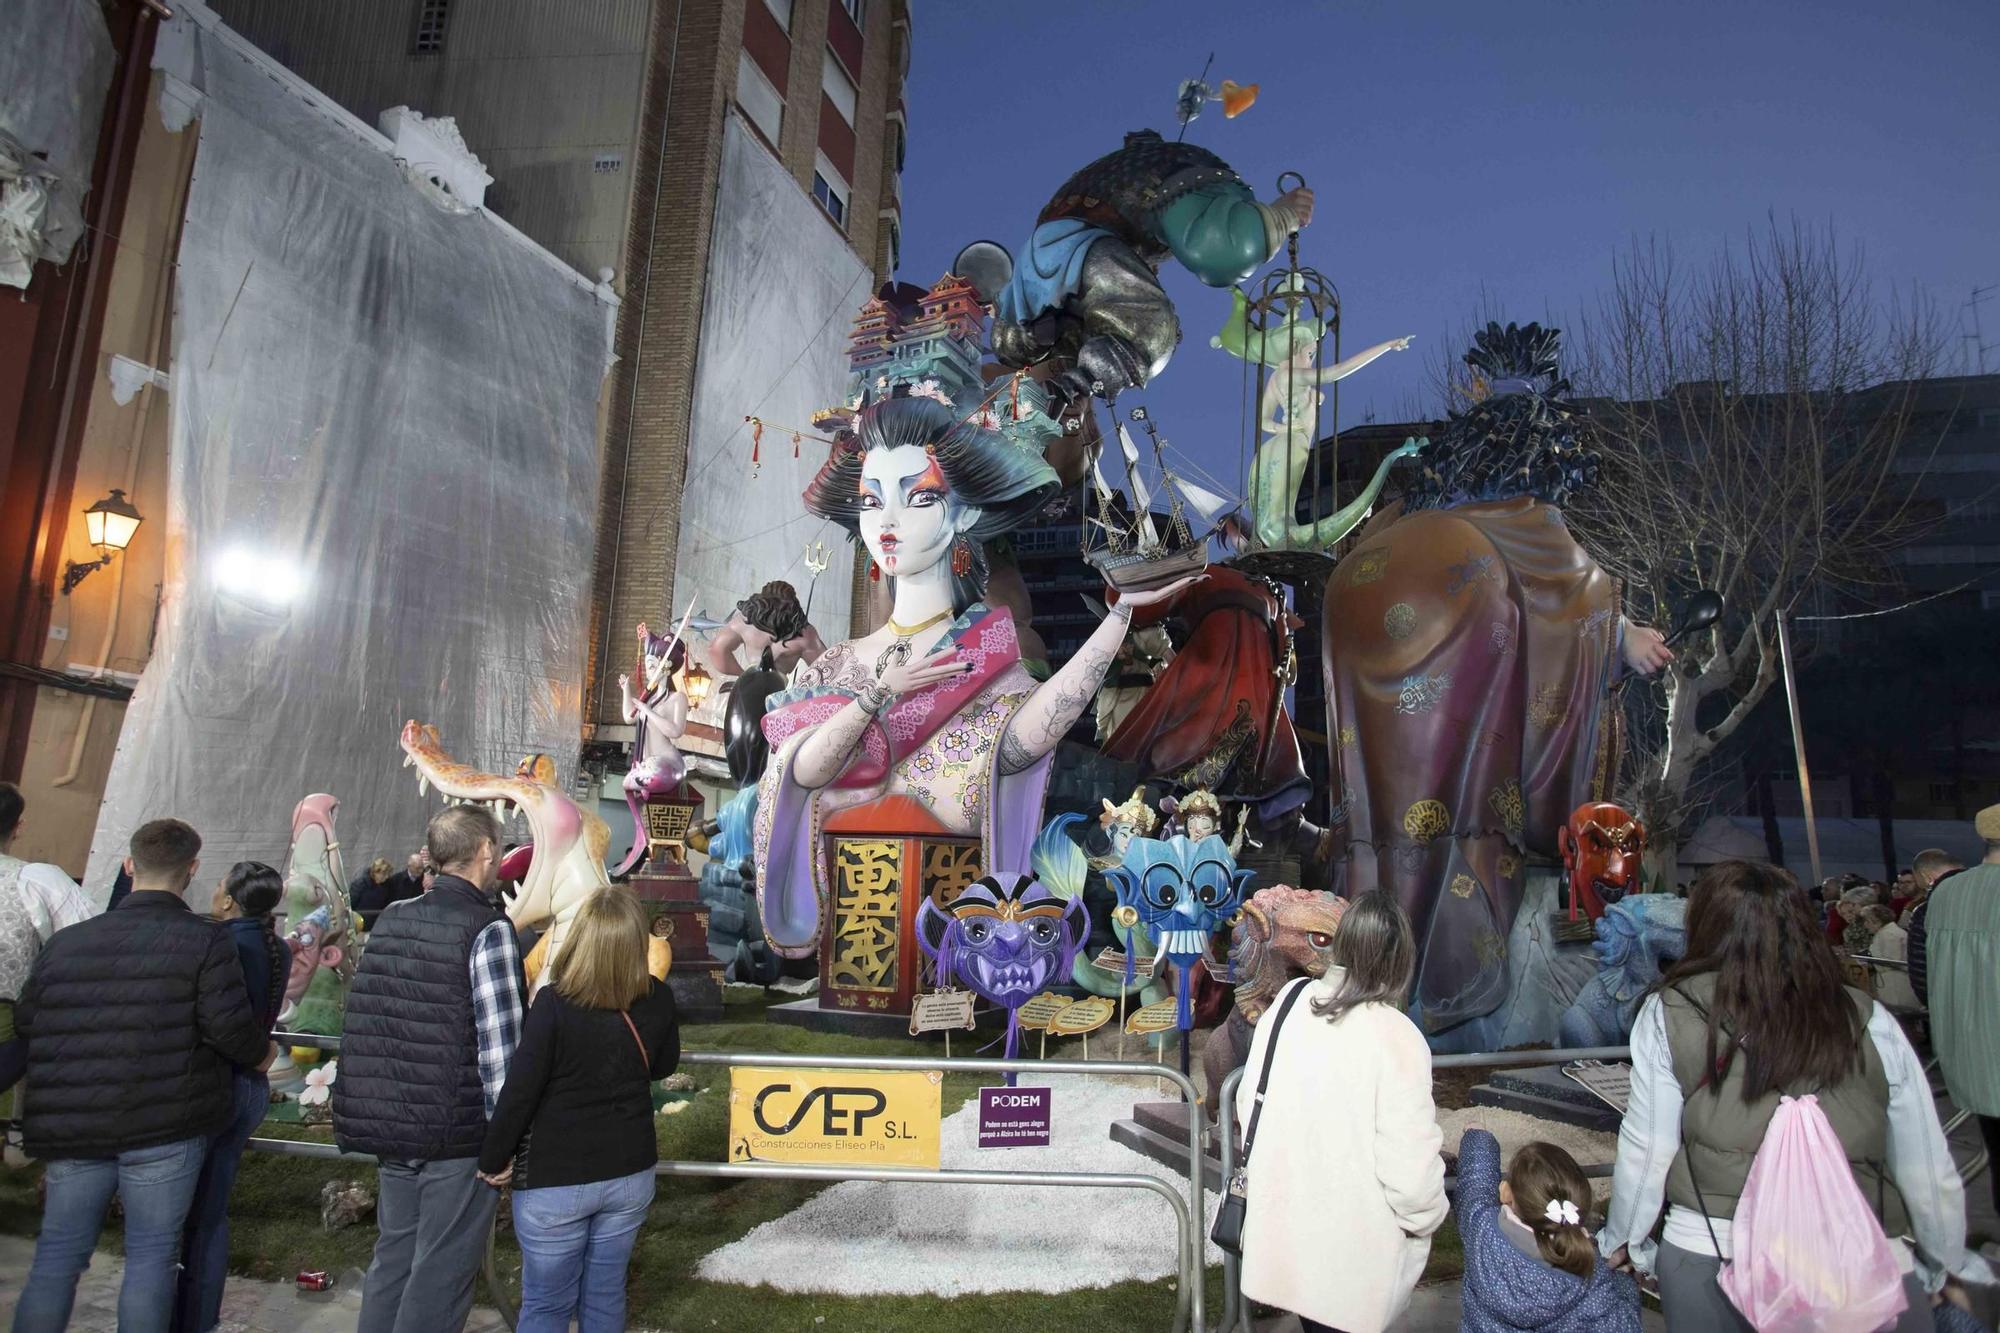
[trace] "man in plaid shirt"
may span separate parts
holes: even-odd
[[[476,1178],[477,1159],[522,1027],[524,986],[517,937],[495,898],[500,828],[489,810],[470,805],[448,808],[431,820],[426,837],[437,879],[425,895],[386,908],[371,933],[349,995],[339,1079],[334,1086],[334,1126],[340,1146],[379,1158],[378,1241],[364,1287],[359,1333],[448,1333],[464,1326],[497,1204],[497,1190]]]

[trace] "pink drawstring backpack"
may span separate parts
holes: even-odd
[[[1875,1333],[1893,1323],[1908,1308],[1901,1275],[1885,1233],[1857,1185],[1844,1149],[1812,1094],[1782,1097],[1754,1158],[1732,1223],[1733,1260],[1722,1265],[1718,1285],[1759,1333]]]

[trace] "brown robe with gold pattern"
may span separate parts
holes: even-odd
[[[1523,853],[1554,858],[1556,832],[1576,805],[1601,797],[1616,768],[1616,725],[1605,698],[1618,662],[1620,628],[1617,584],[1573,539],[1557,508],[1532,497],[1405,513],[1394,505],[1376,517],[1328,581],[1323,622],[1325,681],[1332,716],[1335,883],[1349,897],[1377,888],[1393,888],[1414,922],[1420,951],[1414,992],[1425,1028],[1435,1032],[1494,1010],[1507,996],[1506,942],[1523,894]]]

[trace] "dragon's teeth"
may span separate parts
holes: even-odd
[[[420,797],[428,795],[429,785],[427,776],[420,773],[419,780],[419,789]]]
[[[402,763],[402,767],[407,768],[414,765],[414,755],[406,753]]]

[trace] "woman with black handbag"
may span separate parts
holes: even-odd
[[[1299,1314],[1306,1332],[1380,1333],[1401,1314],[1428,1259],[1431,1235],[1448,1215],[1428,1044],[1403,1011],[1416,957],[1412,923],[1392,895],[1376,890],[1354,900],[1342,919],[1325,977],[1292,982],[1255,1031],[1236,1108],[1246,1128],[1241,1287],[1245,1297]]]

